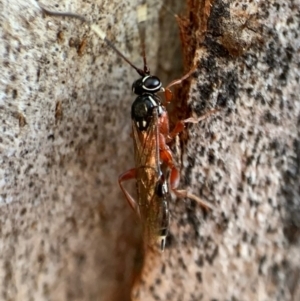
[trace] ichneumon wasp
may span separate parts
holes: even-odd
[[[172,93],[170,89],[172,86],[180,84],[189,77],[190,77],[195,70],[194,68],[181,78],[173,81],[164,89],[159,78],[151,74],[146,61],[145,48],[143,43],[143,57],[144,65],[143,69],[138,68],[117,49],[111,41],[106,38],[106,34],[95,24],[90,24],[90,28],[112,49],[135,70],[139,74],[140,78],[135,81],[132,86],[132,90],[137,96],[131,107],[132,131],[132,135],[134,144],[135,162],[135,167],[127,171],[119,176],[119,184],[129,204],[139,217],[143,226],[145,240],[148,245],[152,245],[158,242],[162,251],[164,250],[169,227],[169,203],[171,198],[170,190],[178,197],[182,198],[186,197],[194,200],[207,209],[212,209],[211,205],[185,190],[181,190],[177,189],[180,179],[179,171],[174,164],[173,155],[168,145],[178,133],[182,131],[185,123],[196,123],[215,112],[216,110],[211,111],[199,119],[190,118],[178,122],[172,131],[169,130],[169,124],[168,115],[165,105],[157,94],[159,92],[164,92],[166,104],[172,100]],[[90,23],[85,17],[77,14],[66,12],[56,12],[48,10],[40,6],[43,12],[47,15],[76,18],[88,24]],[[136,201],[124,187],[122,183],[135,178],[136,182],[137,194],[138,200]]]

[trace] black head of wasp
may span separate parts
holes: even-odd
[[[119,51],[110,40],[107,39],[105,34],[96,24],[90,24],[90,28],[112,49],[136,71],[141,76],[132,84],[132,90],[137,96],[131,107],[132,129],[132,135],[134,144],[135,162],[135,167],[125,172],[119,176],[119,184],[129,204],[139,217],[143,226],[145,241],[147,245],[159,244],[161,251],[165,250],[165,245],[169,227],[169,212],[170,190],[178,197],[187,197],[196,201],[205,208],[211,208],[213,207],[196,196],[185,191],[177,189],[180,179],[179,172],[173,161],[173,156],[168,144],[179,132],[183,130],[184,124],[188,122],[195,123],[200,120],[189,118],[185,120],[179,121],[170,133],[169,126],[168,115],[165,107],[157,93],[160,92],[165,92],[165,101],[169,103],[172,99],[172,94],[170,88],[175,85],[180,84],[192,74],[196,69],[194,68],[180,79],[172,81],[166,88],[162,88],[162,83],[158,77],[151,75],[146,61],[145,48],[143,39],[143,51],[144,69],[138,68]],[[42,11],[47,15],[76,18],[84,22],[89,23],[85,17],[73,13],[63,12],[54,12],[41,7]],[[136,179],[137,197],[136,201],[123,186],[123,182],[132,179]],[[146,13],[146,6],[141,6],[139,13],[139,22],[144,22]],[[215,111],[211,111],[206,115],[208,116]],[[201,120],[207,117],[203,116]]]

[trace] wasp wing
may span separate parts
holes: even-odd
[[[154,107],[152,118],[146,131],[140,131],[133,120],[132,125],[135,157],[136,173],[136,180],[138,199],[138,203],[146,240],[151,243],[157,238],[160,227],[162,197],[158,195],[156,191],[158,183],[160,182],[161,176],[159,150],[159,130],[158,109]]]
[[[159,147],[159,138],[158,117],[158,113],[156,108],[154,108],[152,118],[146,131],[139,130],[134,121],[132,124],[133,135],[134,145],[135,161],[135,165],[137,172],[137,181],[138,201],[139,207],[149,203],[153,197],[156,184],[160,176]]]

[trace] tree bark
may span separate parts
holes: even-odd
[[[190,0],[187,17],[179,20],[184,53],[185,66],[198,65],[197,77],[192,80],[188,92],[188,102],[192,115],[200,117],[214,108],[220,110],[197,125],[188,126],[188,139],[182,142],[182,185],[214,205],[216,209],[207,214],[195,202],[178,200],[171,205],[172,218],[169,243],[164,254],[147,252],[140,281],[136,282],[132,295],[134,300],[245,300],[300,300],[300,149],[299,130],[300,110],[299,93],[299,1],[198,1]]]
[[[1,174],[0,291],[0,300],[129,300],[131,284],[139,252],[136,247],[141,239],[135,217],[128,206],[118,186],[118,175],[134,166],[131,137],[130,107],[132,102],[131,85],[137,74],[97,37],[90,31],[87,25],[75,19],[44,16],[34,0],[26,1],[15,1],[2,0],[0,4],[1,44],[1,142]],[[46,8],[57,11],[69,11],[85,15],[90,21],[94,21],[107,32],[107,37],[136,65],[142,65],[135,7],[137,3],[130,1],[61,1],[41,1]],[[157,44],[152,31],[152,47],[148,52],[149,64],[153,65]],[[157,32],[157,24],[149,29]]]
[[[139,227],[117,184],[118,175],[133,166],[130,111],[132,101],[131,84],[137,75],[82,23],[77,20],[44,16],[34,0],[25,2],[4,0],[0,3],[1,49],[0,113],[2,121],[0,143],[1,161],[0,300],[257,300],[300,300],[300,251],[300,217],[299,64],[299,2],[215,1],[189,1],[188,17],[179,20],[184,57],[184,70],[197,65],[196,77],[184,84],[175,99],[185,115],[201,116],[213,108],[220,110],[197,125],[189,125],[187,132],[180,136],[182,176],[180,185],[214,205],[215,211],[205,212],[191,200],[176,200],[171,205],[172,219],[167,248],[163,254],[147,251],[143,258]],[[52,10],[78,12],[98,23],[121,51],[137,65],[141,65],[140,44],[136,22],[135,1],[100,1],[86,2],[66,0],[62,2],[47,1],[43,4]],[[152,73],[156,73],[154,66],[165,70],[170,78],[173,73],[157,57],[160,42],[168,53],[166,39],[159,40],[158,14],[154,14],[148,34],[147,56]],[[161,3],[148,0],[148,5],[159,10]]]

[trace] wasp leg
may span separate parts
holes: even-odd
[[[173,130],[166,136],[166,142],[168,143],[174,139],[179,133],[183,131],[184,128],[186,123],[192,123],[194,124],[199,123],[199,122],[204,120],[215,113],[219,111],[218,109],[212,109],[210,111],[198,118],[192,117],[182,120],[178,121],[175,126]]]
[[[168,143],[172,141],[178,134],[182,132],[185,126],[185,120],[182,120],[177,122],[174,128],[171,132],[167,134],[166,138],[166,142]]]
[[[171,187],[172,190],[177,188],[179,184],[180,179],[180,175],[179,172],[175,166],[173,162],[173,158],[172,153],[170,149],[166,143],[166,141],[165,137],[161,134],[160,133],[159,139],[160,155],[160,159],[170,170],[170,174],[169,179]]]
[[[136,212],[139,217],[140,217],[139,207],[137,203],[127,190],[124,187],[122,183],[125,181],[131,180],[136,178],[136,170],[137,169],[133,168],[121,174],[118,179],[119,185],[122,191],[123,192],[128,203],[133,210],[135,212]]]
[[[170,174],[169,179],[170,187],[173,192],[177,197],[182,198],[187,198],[191,199],[195,201],[201,206],[207,210],[209,209],[211,210],[215,208],[212,205],[198,197],[193,194],[192,194],[185,190],[178,190],[177,188],[179,184],[180,180],[180,175],[178,170],[174,165],[172,155],[170,150],[166,144],[165,147],[160,149],[160,157],[163,162],[170,168]],[[159,144],[163,144],[163,140],[161,140]]]
[[[166,102],[171,102],[172,98],[173,98],[173,94],[171,90],[169,89],[173,86],[180,84],[185,80],[191,76],[195,71],[197,68],[197,66],[194,66],[189,72],[179,79],[174,80],[164,89],[165,91],[165,96]]]
[[[159,144],[160,160],[163,162],[171,169],[174,167],[173,160],[172,152],[167,144],[168,136],[166,137],[165,138],[164,134],[160,133],[159,136]]]
[[[178,185],[179,185],[180,177],[179,171],[177,170],[175,166],[171,169],[169,181],[170,181],[170,187],[172,191],[177,197],[182,198],[187,198],[191,199],[195,201],[206,210],[210,210],[214,209],[213,205],[203,200],[197,196],[185,190],[181,190],[177,189]]]
[[[219,111],[221,110],[218,109],[213,109],[207,112],[207,113],[203,115],[198,118],[192,117],[186,119],[182,121],[179,122],[188,123],[199,123],[201,121],[205,120],[205,119]]]
[[[177,197],[182,198],[188,198],[195,201],[202,207],[207,210],[213,210],[215,207],[211,204],[195,195],[185,190],[172,189],[172,191]]]

